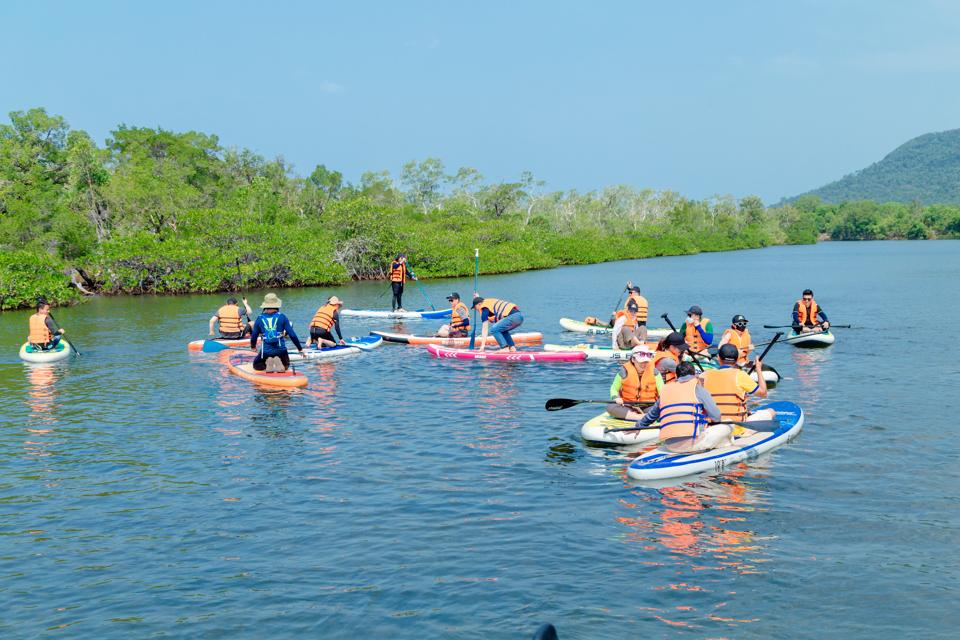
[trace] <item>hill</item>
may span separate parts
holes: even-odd
[[[880,161],[817,189],[786,199],[788,203],[804,195],[815,195],[828,204],[860,200],[872,200],[876,202],[920,202],[924,204],[960,204],[960,128],[948,131],[925,134],[910,140],[893,151]]]

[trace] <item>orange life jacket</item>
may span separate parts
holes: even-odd
[[[242,333],[243,329],[243,325],[238,307],[233,304],[226,304],[218,309],[217,315],[219,322],[219,329],[222,334]]]
[[[630,294],[625,303],[624,310],[631,300],[635,301],[638,307],[637,316],[637,322],[646,322],[648,319],[648,302],[645,297],[635,292]]]
[[[660,437],[662,441],[677,438],[695,438],[706,425],[706,416],[703,409],[696,396],[696,390],[698,383],[696,378],[692,378],[684,382],[673,382],[663,386],[659,400],[659,409]]]
[[[704,342],[696,328],[697,325],[689,324],[685,324],[685,341],[692,352],[698,352],[706,349],[709,345]],[[706,332],[707,324],[711,321],[705,317],[700,320],[699,326]]]
[[[740,369],[733,367],[724,367],[724,368],[708,370],[703,374],[704,386],[714,397],[724,419],[741,421],[745,420],[748,414],[746,403],[746,393],[737,385]]]
[[[329,330],[334,324],[334,314],[337,310],[337,306],[329,303],[320,307],[315,314],[310,324],[310,328],[318,327],[324,330]]]
[[[725,340],[739,349],[739,356],[737,362],[742,365],[747,363],[748,359],[748,355],[750,350],[751,338],[749,331],[746,329],[741,332],[733,328],[729,328],[724,332],[721,343]]]
[[[638,325],[639,319],[639,313],[632,313],[626,310],[620,310],[614,313],[614,318],[618,321],[621,317],[626,318],[625,326],[627,326],[635,329]]]
[[[45,323],[47,316],[35,313],[29,317],[29,330],[28,343],[39,345],[44,345],[48,343],[52,340],[53,336],[47,327]]]
[[[516,305],[508,301],[491,298],[486,298],[479,306],[478,311],[487,310],[489,315],[489,321],[494,322],[498,322],[509,314],[512,310],[517,309]]]
[[[620,397],[626,402],[652,402],[656,399],[644,399],[644,388],[642,384],[642,376],[635,366],[633,362],[628,360],[624,363],[621,378]],[[646,375],[646,367],[643,374]],[[624,377],[623,373],[627,374]]]
[[[450,331],[464,331],[469,325],[469,310],[461,300],[452,306],[451,320],[449,324]]]
[[[810,304],[809,313],[805,302],[802,299],[797,301],[798,315],[798,321],[800,325],[814,326],[818,323],[817,319],[819,308],[815,300],[811,300]]]
[[[656,383],[656,364],[665,357],[669,358],[677,362],[676,358],[670,351],[656,351],[653,359],[649,360],[646,365],[640,380],[641,388],[641,401],[646,402],[654,402],[659,397],[659,393]],[[674,372],[667,372],[661,375],[664,382],[671,382],[677,379]]]
[[[404,263],[396,262],[394,267],[392,264],[390,275],[390,281],[393,282],[405,283],[407,269],[405,261]]]

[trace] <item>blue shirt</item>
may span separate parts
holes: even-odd
[[[255,348],[258,338],[263,337],[264,352],[286,351],[285,337],[289,336],[299,351],[302,345],[289,320],[284,314],[277,312],[275,313],[262,313],[254,323],[251,333],[251,348]],[[266,337],[271,331],[272,324],[272,332],[278,337],[270,339]]]

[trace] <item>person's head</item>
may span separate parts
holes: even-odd
[[[813,291],[810,289],[805,289],[802,293],[802,299],[806,302],[812,301],[813,299]]]
[[[452,303],[450,304],[455,304],[460,302],[460,298],[459,293],[455,292],[454,292],[447,296],[446,299],[448,301]]]
[[[664,349],[678,355],[689,349],[689,347],[680,333],[676,332],[672,332],[666,336],[661,343]]]
[[[641,291],[639,286],[634,285],[629,288],[629,292],[631,293],[635,293],[640,294]]]
[[[682,361],[677,365],[676,370],[676,374],[678,378],[695,375],[696,371],[695,367],[692,362],[686,361]]]
[[[396,261],[401,262],[406,260],[406,255],[402,253],[398,253],[396,257]]]
[[[634,347],[631,351],[630,360],[636,365],[643,365],[654,357],[654,353],[645,346],[643,345]]]
[[[45,314],[49,313],[50,307],[49,303],[44,301],[40,301],[36,306],[37,312],[41,314]]]
[[[638,306],[635,300],[632,299],[628,301],[627,306],[627,310],[631,312],[636,313],[638,310]]]
[[[473,308],[478,308],[479,305],[483,303],[484,299],[483,297],[478,296],[473,298],[471,306]]]
[[[736,314],[732,319],[731,324],[733,328],[741,332],[746,330],[749,321],[741,314]]]
[[[226,300],[226,304],[229,305],[237,305],[238,303],[237,299],[233,297],[231,297]]]
[[[344,304],[343,303],[336,295],[332,296],[328,299],[328,304],[334,305],[337,306],[341,306]]]
[[[718,357],[721,362],[725,364],[733,364],[739,359],[739,349],[733,344],[728,343],[721,346],[718,350]]]
[[[702,308],[696,305],[692,305],[687,311],[687,315],[696,322],[698,322],[702,319],[703,313]]]
[[[267,293],[265,296],[263,301],[260,306],[263,311],[268,312],[278,312],[282,305],[282,301],[275,293]]]

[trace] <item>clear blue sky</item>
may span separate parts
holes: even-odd
[[[412,2],[24,2],[0,2],[0,109],[4,113],[41,105],[102,142],[119,123],[216,133],[224,145],[246,147],[269,157],[284,155],[303,176],[321,162],[356,181],[364,170],[388,170],[396,177],[405,160],[440,157],[451,172],[461,165],[476,167],[490,180],[510,179],[529,169],[552,189],[588,190],[614,184],[673,189],[693,197],[758,194],[768,202],[815,187],[871,163],[914,135],[960,127],[960,2],[923,0],[909,2],[836,0],[657,2]]]

